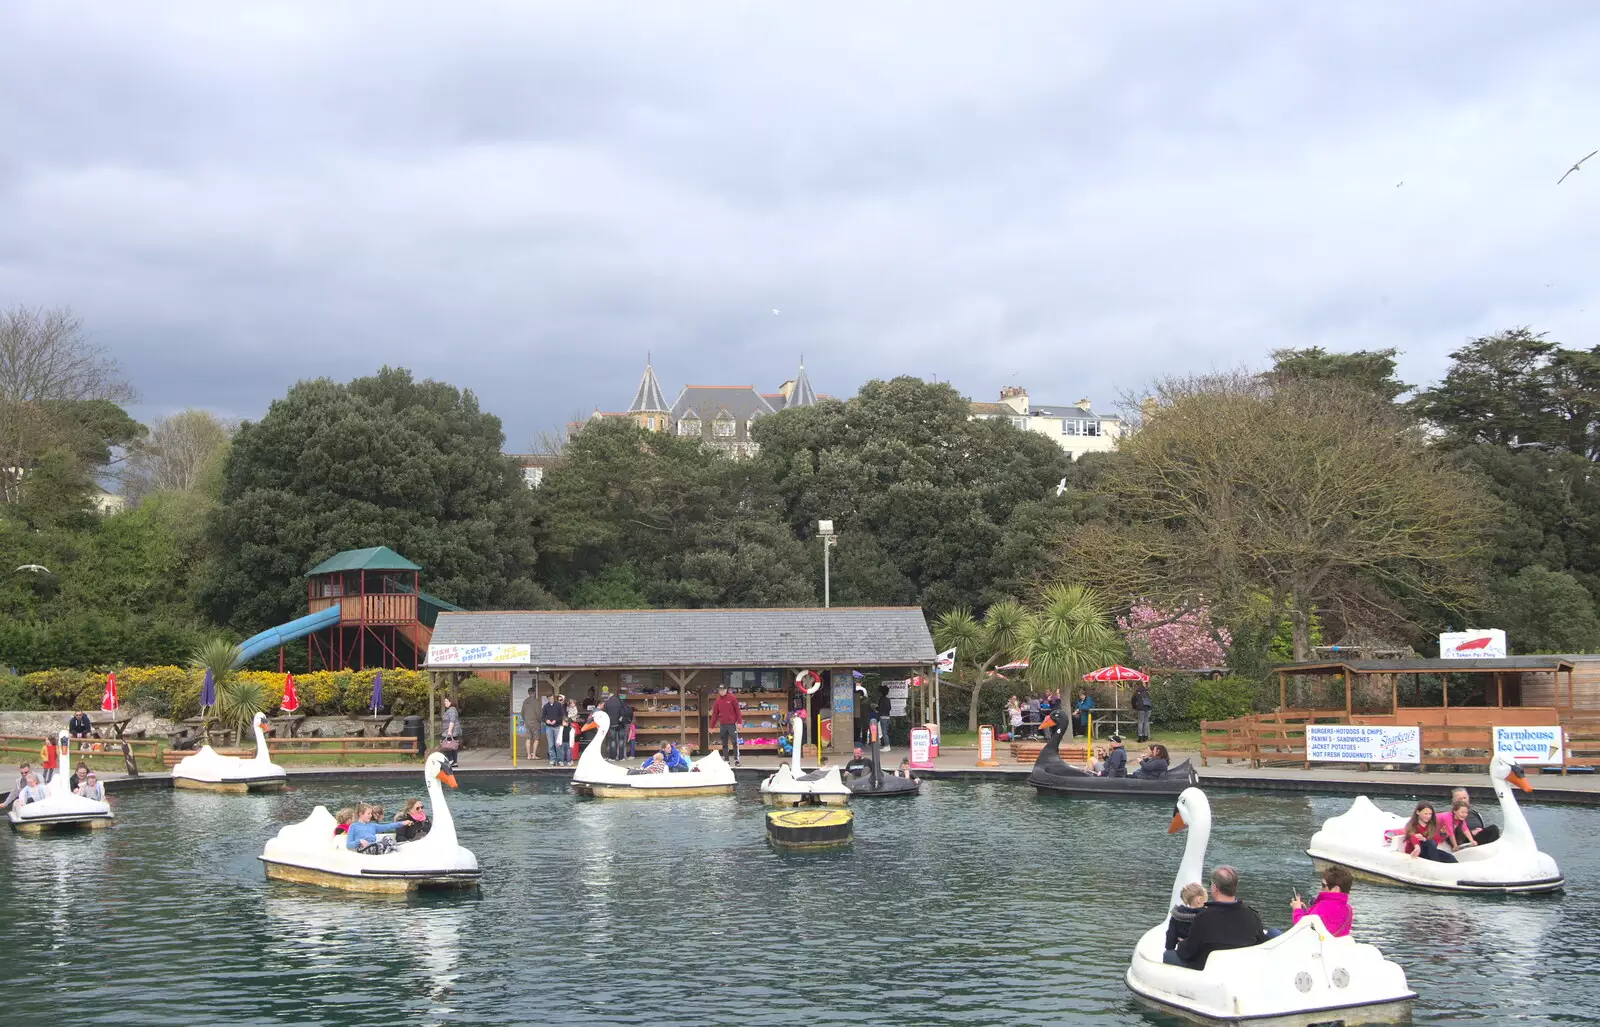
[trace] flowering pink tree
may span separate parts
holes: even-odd
[[[1193,668],[1223,666],[1227,660],[1226,647],[1232,642],[1227,632],[1212,625],[1207,612],[1203,609],[1176,614],[1142,604],[1134,604],[1127,616],[1118,618],[1117,625],[1124,635],[1134,659],[1142,665],[1169,668]]]

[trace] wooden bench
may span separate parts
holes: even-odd
[[[1043,747],[1043,742],[1011,742],[1010,749],[1013,760],[1017,763],[1030,765],[1036,762]]]

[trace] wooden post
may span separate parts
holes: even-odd
[[[1442,697],[1442,704],[1444,709],[1449,709],[1448,698],[1448,678],[1447,673],[1441,673]]]
[[[1391,714],[1397,714],[1398,708],[1398,681],[1399,673],[1394,673],[1391,677]]]
[[[1349,723],[1352,713],[1352,692],[1351,673],[1350,669],[1347,665],[1343,671],[1344,682],[1345,686],[1345,705],[1346,723]]]
[[[1496,704],[1497,708],[1503,708],[1503,681],[1502,672],[1494,671],[1494,679],[1496,686],[1497,699]]]
[[[692,670],[686,671],[668,670],[666,674],[678,685],[679,711],[679,744],[687,746],[687,722],[686,707],[687,685],[694,677],[696,672]]]
[[[437,672],[430,670],[428,674],[428,717],[425,744],[430,750],[435,746],[438,733],[436,728],[435,713],[435,697]]]
[[[1281,712],[1286,709],[1286,680],[1285,675],[1282,671],[1278,671],[1278,676],[1280,688],[1280,700],[1279,711]]]

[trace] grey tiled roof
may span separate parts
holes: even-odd
[[[1096,414],[1092,409],[1086,409],[1075,405],[1063,404],[1030,403],[1030,414],[1036,416],[1075,418],[1087,418],[1105,421],[1114,421],[1121,419],[1115,415]]]
[[[688,410],[700,410],[702,418],[713,418],[724,409],[736,419],[742,421],[748,420],[753,411],[768,414],[775,412],[774,408],[750,386],[706,386],[688,385],[683,388],[672,409],[674,420],[682,419]]]
[[[802,360],[797,377],[787,399],[786,408],[803,407],[815,405],[817,398],[808,377]]]
[[[936,652],[922,611],[917,607],[507,612],[441,613],[431,640],[432,645],[530,644],[533,666],[546,669],[730,667],[734,668],[881,667],[931,665]]]

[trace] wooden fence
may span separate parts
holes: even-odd
[[[1600,766],[1600,711],[1572,710],[1543,707],[1401,709],[1393,713],[1346,715],[1343,710],[1292,709],[1225,720],[1201,722],[1200,754],[1203,768],[1211,759],[1248,761],[1252,766],[1309,766],[1305,740],[1307,724],[1353,724],[1417,726],[1420,730],[1421,762],[1417,769],[1425,771],[1431,767],[1487,766],[1492,756],[1494,726],[1537,726],[1559,724],[1566,735],[1565,760],[1557,769]]]
[[[121,746],[125,740],[131,756],[146,770],[161,766],[163,747],[159,741],[148,739],[73,739],[64,757],[74,770],[79,762],[83,762],[96,772],[109,771],[123,772],[127,769]],[[0,735],[0,759],[19,762],[26,760],[37,770],[44,738],[36,735]]]

